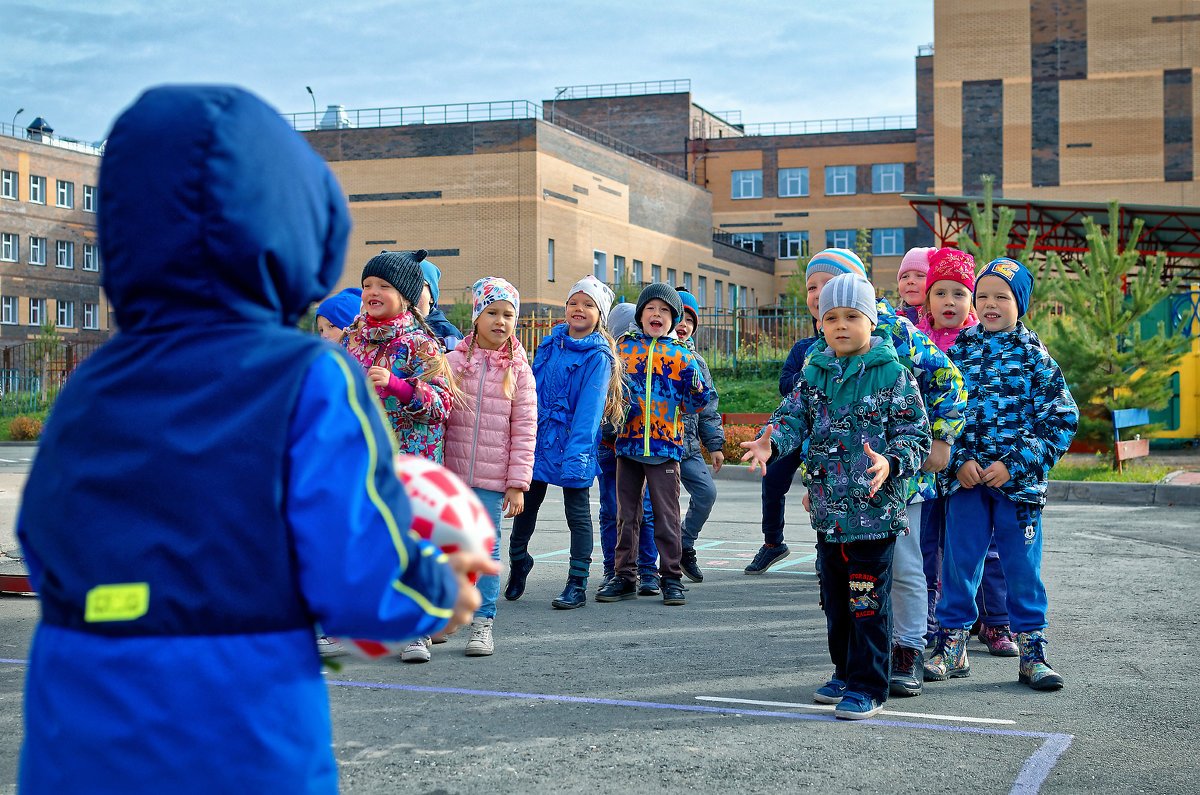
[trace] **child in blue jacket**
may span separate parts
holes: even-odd
[[[962,372],[969,393],[964,429],[952,450],[942,577],[942,595],[935,612],[940,625],[935,652],[923,665],[926,682],[970,675],[966,651],[970,627],[977,618],[976,597],[990,540],[994,537],[1006,581],[1008,614],[1020,650],[1019,681],[1037,690],[1061,689],[1064,679],[1050,667],[1045,658],[1047,597],[1041,577],[1042,530],[1041,515],[1046,498],[1048,472],[1069,446],[1077,428],[1078,410],[1060,369],[1036,335],[1019,320],[1027,308],[1034,278],[1020,262],[1000,257],[983,268],[974,286],[974,305],[980,323],[961,332],[948,354]]]
[[[551,605],[559,609],[576,609],[586,604],[586,585],[594,542],[589,489],[597,474],[596,453],[604,418],[617,423],[622,415],[622,382],[606,321],[615,296],[608,286],[589,274],[571,287],[566,304],[566,322],[554,327],[538,346],[532,367],[538,396],[538,426],[532,482],[525,496],[524,511],[515,517],[510,538],[510,573],[504,596],[515,601],[524,593],[527,577],[535,562],[527,549],[549,483],[562,487],[570,535],[570,563],[566,587]]]
[[[75,372],[56,401],[23,495],[17,530],[42,607],[27,673],[19,789],[28,795],[120,789],[122,793],[336,793],[338,785],[325,683],[313,633],[314,620],[332,634],[400,641],[469,620],[480,598],[440,551],[410,533],[410,505],[393,470],[391,434],[358,367],[342,351],[295,326],[312,302],[328,294],[340,275],[350,221],[341,189],[326,165],[272,107],[234,87],[168,86],[149,90],[119,117],[109,135],[99,178],[99,237],[105,264],[102,282],[121,330]],[[458,554],[451,561],[459,572],[498,570],[487,557]]]

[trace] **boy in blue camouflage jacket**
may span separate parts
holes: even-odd
[[[811,502],[811,520],[818,537],[818,566],[823,606],[827,616],[829,651],[836,670],[831,680],[813,694],[818,703],[836,704],[835,716],[847,719],[869,718],[879,712],[888,695],[891,624],[891,569],[896,537],[909,531],[905,504],[909,477],[916,473],[931,449],[931,435],[924,405],[916,383],[889,341],[870,335],[879,318],[872,285],[860,276],[846,273],[832,278],[821,291],[819,307],[825,344],[811,354],[794,392],[782,402],[757,441],[742,443],[753,466],[762,466],[794,451],[808,438],[805,479]]]
[[[1068,448],[1077,428],[1078,410],[1059,367],[1036,336],[1018,320],[1026,311],[1033,284],[1032,274],[1018,261],[1002,257],[989,263],[978,275],[973,298],[979,324],[962,332],[948,353],[962,372],[969,393],[964,431],[952,450],[943,565],[943,594],[935,612],[940,625],[935,652],[924,665],[925,681],[938,681],[970,674],[966,651],[970,627],[977,617],[975,600],[990,539],[994,536],[1007,584],[1007,607],[1020,651],[1019,681],[1041,691],[1062,688],[1064,679],[1047,664],[1044,653],[1047,599],[1040,573],[1042,545],[1041,512],[1045,503],[1048,471]]]

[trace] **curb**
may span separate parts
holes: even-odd
[[[1047,498],[1057,502],[1082,502],[1104,504],[1179,506],[1200,506],[1200,486],[1142,483],[1052,481],[1048,483]],[[737,481],[744,482],[760,480],[762,475],[757,471],[751,472],[749,467],[741,465],[727,465],[713,478],[718,481]]]

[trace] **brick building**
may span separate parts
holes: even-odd
[[[108,302],[100,287],[101,264],[96,230],[97,186],[100,151],[91,146],[57,138],[39,126],[17,131],[5,124],[0,131],[0,347],[10,347],[38,337],[43,323],[51,321],[65,342],[98,343],[109,338],[111,325]]]

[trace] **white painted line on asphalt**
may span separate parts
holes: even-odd
[[[709,696],[696,696],[697,700],[715,702],[804,709],[833,712],[836,705],[826,705],[811,703],[796,703],[732,698]],[[1016,721],[1009,719],[998,719],[910,712],[890,710],[885,708],[881,714],[895,716],[973,723],[1015,725]]]

